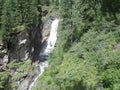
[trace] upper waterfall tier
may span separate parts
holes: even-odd
[[[39,58],[46,59],[47,56],[49,56],[47,55],[53,51],[57,38],[57,32],[59,21],[59,19],[54,19],[52,22],[51,26],[50,35],[48,37],[46,41],[45,40],[42,46],[43,46],[43,47],[39,55],[41,57]]]

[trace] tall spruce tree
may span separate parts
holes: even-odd
[[[35,27],[37,24],[38,23],[37,18],[37,9],[36,7],[38,6],[35,6],[36,2],[36,0],[28,0],[30,1],[26,0],[6,0],[3,6],[2,13],[2,26],[1,30],[4,32],[3,35],[3,41],[7,42],[12,43],[12,33],[16,32],[17,31],[22,30],[22,26],[23,27],[27,29],[30,29],[31,27]]]
[[[1,17],[2,19],[2,13],[4,2],[4,0],[0,0],[0,43],[2,41],[2,37],[3,31],[1,29],[2,21]]]
[[[80,22],[82,21],[80,15],[81,17],[80,12],[80,10],[82,2],[79,0],[73,1],[75,0],[67,0],[69,1],[65,0],[61,0],[60,5],[60,10],[61,18],[63,19],[62,26],[62,30],[67,30],[66,34],[68,35],[65,35],[67,39],[65,40],[67,40],[65,45],[65,49],[69,48],[72,44],[73,42],[78,41],[80,40],[80,36],[81,36],[83,32],[82,31],[80,28]]]
[[[1,20],[2,12],[4,1],[5,0],[0,0],[0,27],[1,25]]]
[[[1,28],[4,33],[3,32],[3,37],[6,42],[6,40],[9,41],[11,40],[10,33],[12,32],[12,28],[15,23],[14,20],[14,15],[13,17],[14,14],[12,10],[13,9],[12,6],[13,8],[11,0],[6,0],[3,6],[2,15],[2,28]]]

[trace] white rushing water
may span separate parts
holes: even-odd
[[[39,55],[40,57],[44,56],[42,57],[47,56],[53,51],[57,38],[57,32],[59,21],[59,19],[56,19],[52,21],[50,35],[48,38],[46,47],[44,49],[43,47],[43,51],[42,49]],[[40,62],[39,66],[40,72],[39,74],[34,80],[29,87],[29,89],[27,90],[31,90],[32,88],[32,86],[33,88],[38,78],[43,74],[45,67],[48,67],[48,61],[43,61],[45,62]]]
[[[53,51],[57,38],[57,30],[59,22],[59,19],[55,19],[55,21],[54,19],[51,25],[51,28],[50,35],[47,41],[47,46],[44,48],[43,49],[40,54],[40,56],[44,56],[47,55]]]

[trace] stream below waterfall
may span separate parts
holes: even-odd
[[[34,86],[37,81],[37,80],[43,73],[45,69],[45,67],[48,67],[48,61],[47,60],[50,53],[52,53],[53,49],[54,49],[57,38],[57,31],[59,23],[59,18],[58,20],[57,18],[53,20],[51,26],[50,34],[48,38],[47,37],[47,41],[46,39],[45,42],[41,45],[43,46],[41,51],[39,55],[39,57],[44,61],[39,63],[41,64],[38,65],[40,73],[35,77],[33,81],[29,86],[28,90],[31,90]]]

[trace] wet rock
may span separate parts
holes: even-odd
[[[9,61],[8,56],[9,55],[5,55],[3,58],[3,66],[6,67],[7,67],[8,61]]]
[[[28,57],[29,59],[29,53],[26,49],[25,54],[24,60],[25,58],[25,61]]]
[[[3,63],[8,63],[9,59],[8,61],[8,55],[5,55],[3,58]]]
[[[29,80],[27,79],[25,80],[24,80],[18,89],[19,90],[27,90],[29,85]]]
[[[28,39],[23,39],[25,40],[19,40],[19,45],[26,44],[27,40]]]
[[[7,53],[7,49],[5,49],[0,52],[4,53]]]
[[[43,42],[48,39],[48,38],[50,34],[51,26],[51,22],[52,24],[53,18],[51,16],[45,23],[43,27],[42,34],[43,39],[42,42]]]
[[[0,52],[0,71],[6,70],[6,68],[9,61],[9,59],[7,54],[7,49],[3,49],[3,46],[1,46],[2,48],[0,49],[2,51]],[[3,50],[2,49],[3,49]]]

